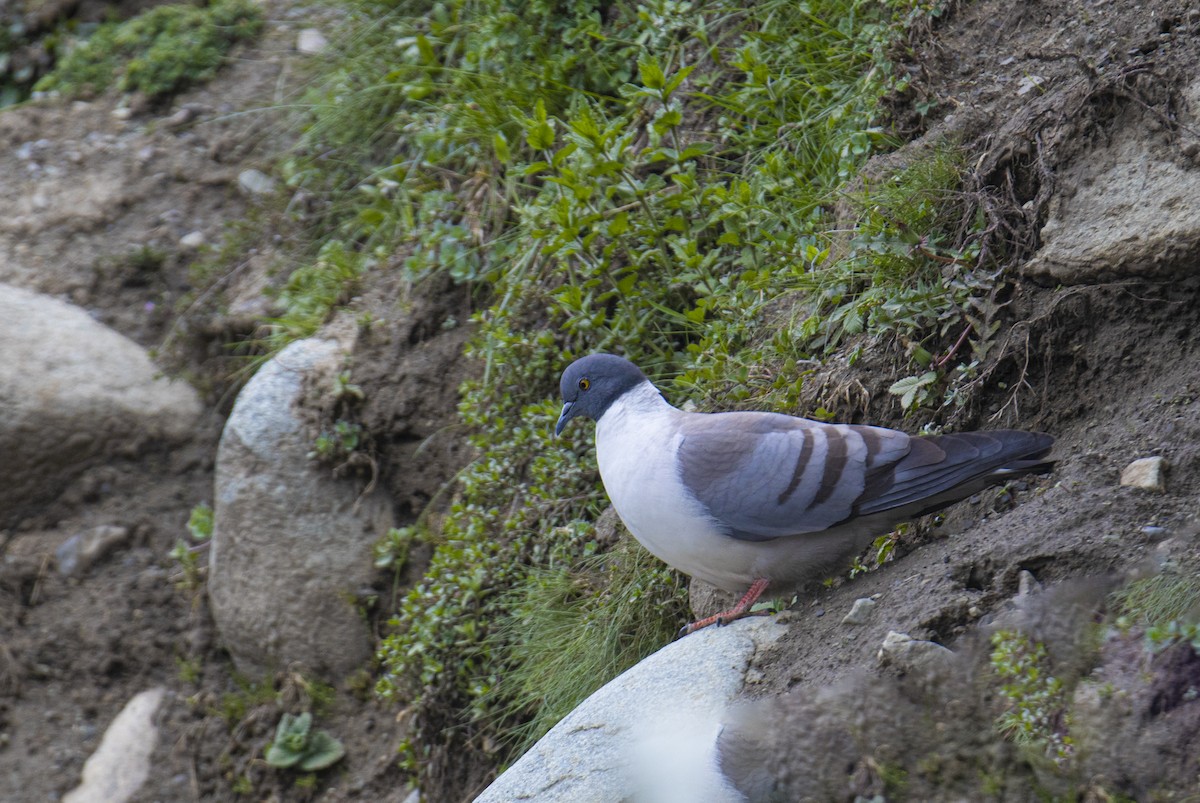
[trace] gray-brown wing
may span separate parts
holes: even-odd
[[[680,428],[681,440],[677,454],[682,482],[730,536],[745,540],[767,540],[784,536],[822,531],[851,516],[870,476],[875,476],[908,454],[910,437],[902,432],[874,427],[827,424],[770,413],[725,413],[689,415]]]

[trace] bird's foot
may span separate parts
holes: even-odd
[[[775,612],[769,609],[755,611],[751,609],[768,586],[769,580],[759,578],[753,583],[750,588],[737,604],[731,608],[700,620],[690,623],[679,630],[676,637],[678,639],[714,624],[722,626],[742,618],[753,616],[765,615]]]

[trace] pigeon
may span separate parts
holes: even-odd
[[[625,526],[647,550],[675,569],[730,592],[745,593],[734,607],[686,626],[680,635],[747,616],[765,589],[789,594],[838,570],[876,538],[902,522],[943,508],[982,489],[1023,475],[1049,472],[1054,461],[1046,457],[1055,441],[1049,434],[1009,430],[916,436],[883,427],[827,423],[770,412],[687,412],[672,406],[634,363],[613,354],[595,353],[576,360],[563,372],[559,387],[564,404],[554,430],[557,436],[574,417],[594,419],[597,462],[606,493]]]

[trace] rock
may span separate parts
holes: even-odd
[[[125,527],[110,525],[101,525],[86,532],[73,535],[60,545],[55,552],[57,565],[59,573],[65,576],[80,576],[95,563],[128,540],[130,531]]]
[[[97,750],[86,761],[82,774],[82,783],[63,797],[64,803],[123,803],[131,799],[150,775],[150,758],[158,739],[155,716],[166,692],[161,686],[141,692],[131,699],[108,727]]]
[[[308,459],[313,436],[300,421],[298,408],[305,380],[318,375],[319,383],[331,385],[345,354],[335,340],[309,339],[292,343],[261,368],[240,393],[221,437],[215,471],[214,522],[208,587],[214,621],[240,672],[257,675],[296,663],[338,681],[372,658],[372,641],[366,624],[354,605],[357,590],[369,585],[374,574],[372,546],[392,525],[391,505],[380,490],[364,496],[361,482],[335,479],[328,468]]]
[[[869,598],[858,598],[853,604],[851,609],[842,620],[842,624],[849,625],[862,625],[867,621],[870,615],[871,611],[876,605],[876,600]]]
[[[134,455],[151,442],[180,443],[190,438],[202,408],[194,390],[186,384],[164,378],[142,347],[92,319],[85,311],[64,302],[5,284],[0,286],[0,404],[0,456],[0,527],[57,494],[95,459],[118,455]]]
[[[1096,149],[1057,176],[1060,188],[1051,202],[1048,219],[1040,234],[1044,245],[1023,269],[1028,276],[1061,283],[1083,283],[1138,276],[1190,275],[1200,254],[1200,206],[1192,201],[1200,195],[1200,170],[1186,169],[1170,153],[1152,148],[1153,141],[1137,126],[1127,126],[1117,133],[1108,145]],[[1185,91],[1193,105],[1200,97],[1200,80]]]
[[[1122,471],[1120,478],[1120,485],[1134,487],[1161,493],[1165,491],[1165,477],[1166,461],[1160,456],[1155,456],[1135,460]]]
[[[1033,574],[1027,570],[1021,570],[1018,574],[1018,597],[1028,597],[1041,591],[1042,587]]]
[[[916,640],[906,634],[890,631],[885,638],[877,656],[881,665],[891,665],[903,671],[908,672],[953,658],[953,652],[941,645],[928,641]]]
[[[248,169],[240,172],[238,176],[239,187],[245,192],[251,195],[264,195],[269,194],[275,190],[275,181],[271,177],[256,169]]]
[[[777,639],[786,629],[768,619],[755,617],[723,627],[709,627],[664,647],[598,690],[567,716],[479,796],[475,803],[508,803],[519,800],[535,800],[539,803],[631,800],[667,803],[740,801],[744,798],[733,790],[716,765],[716,739],[722,729],[726,711],[744,685],[748,666],[756,651]]]
[[[206,240],[204,233],[200,231],[192,231],[181,238],[179,242],[180,246],[188,250],[196,249],[203,245]]]
[[[323,52],[326,48],[328,43],[326,38],[318,29],[312,28],[301,29],[298,35],[296,48],[299,53],[310,55],[314,55]]]

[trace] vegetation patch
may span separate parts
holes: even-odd
[[[1060,763],[1066,762],[1071,757],[1073,741],[1068,732],[1067,693],[1061,680],[1051,674],[1049,657],[1045,646],[1018,632],[1003,630],[992,635],[991,666],[1001,682],[1000,693],[1005,702],[1005,709],[997,721],[998,727],[1006,737]]]
[[[412,707],[416,732],[406,759],[425,789],[448,798],[471,792],[450,762],[496,764],[498,747],[533,739],[598,684],[640,659],[680,625],[679,579],[643,558],[604,556],[591,526],[604,505],[586,426],[554,441],[557,375],[572,358],[594,350],[619,351],[637,362],[680,404],[797,411],[805,370],[862,336],[896,339],[913,371],[934,374],[903,399],[908,407],[940,406],[970,349],[931,356],[942,345],[985,335],[968,317],[971,302],[992,287],[971,202],[960,192],[962,161],[951,142],[869,184],[857,179],[868,157],[895,144],[880,125],[879,99],[903,83],[893,75],[888,50],[930,7],[837,0],[798,4],[776,0],[749,8],[715,0],[598,8],[586,3],[515,5],[505,0],[438,3],[358,2],[341,65],[308,99],[302,146],[279,167],[288,184],[304,194],[316,258],[295,272],[280,299],[286,312],[272,323],[274,346],[311,333],[367,277],[388,271],[413,293],[440,275],[475,288],[480,310],[467,352],[482,368],[462,389],[460,420],[478,457],[460,473],[446,516],[421,517],[404,536],[435,548],[427,575],[403,597],[381,648],[380,694]],[[588,677],[543,669],[558,654],[593,668]],[[630,598],[672,600],[670,605],[617,606]],[[572,627],[600,627],[599,638],[572,638]],[[565,610],[593,598],[586,622]],[[600,571],[597,566],[639,566],[638,571]]]
[[[191,85],[210,79],[223,63],[227,52],[238,42],[253,39],[261,30],[263,22],[261,8],[249,0],[216,0],[205,7],[183,4],[157,6],[126,22],[102,24],[87,40],[81,42],[60,61],[53,71],[39,80],[33,89],[42,92],[56,91],[68,96],[93,97],[114,84],[122,92],[138,92],[155,101],[160,101]]]

